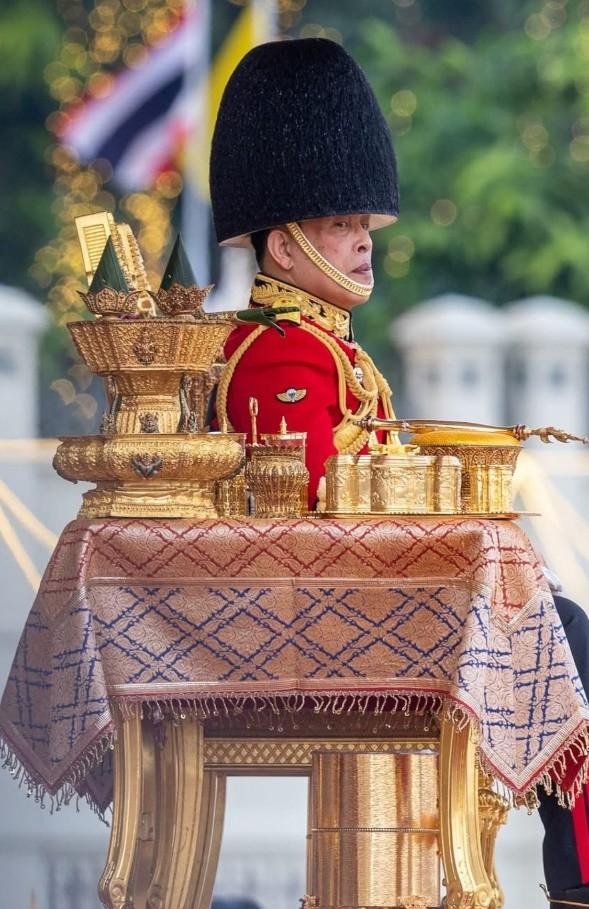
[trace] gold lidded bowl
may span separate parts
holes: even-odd
[[[359,491],[357,463],[358,459],[354,454],[340,454],[329,456],[326,463],[326,509],[327,513],[353,514],[357,512],[359,507]],[[366,510],[370,511],[370,501]]]
[[[507,432],[473,430],[433,429],[413,436],[412,443],[418,445],[422,453],[439,457],[455,457],[460,461],[462,475],[460,496],[462,513],[489,514],[511,513],[513,509],[513,476],[521,448],[520,440]]]

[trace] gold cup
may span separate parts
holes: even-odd
[[[326,509],[327,513],[352,514],[357,513],[359,500],[357,457],[350,454],[338,454],[330,457],[326,463]]]
[[[521,447],[520,441],[504,433],[437,430],[414,436],[412,441],[417,444],[424,455],[458,458],[461,466],[461,512],[474,514],[502,514],[513,512],[513,476]]]

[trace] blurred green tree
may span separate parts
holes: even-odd
[[[589,305],[589,271],[587,264],[589,149],[589,4],[583,1],[566,5],[565,0],[549,0],[543,5],[534,4],[517,29],[483,34],[469,44],[448,36],[432,47],[404,42],[390,25],[376,20],[364,22],[355,53],[364,66],[392,127],[399,163],[402,213],[397,226],[374,234],[379,293],[360,320],[363,338],[373,345],[383,338],[383,327],[395,312],[438,293],[453,291],[480,296],[499,303],[536,293],[550,293]]]
[[[54,106],[44,81],[44,69],[57,55],[61,34],[61,27],[53,6],[42,0],[5,0],[0,9],[0,121],[2,125],[2,141],[0,145],[0,172],[3,201],[0,217],[0,282],[24,287],[39,293],[34,281],[26,269],[32,263],[36,250],[51,237],[55,229],[51,206],[53,200],[50,171],[44,157],[51,140],[44,126],[46,118]]]

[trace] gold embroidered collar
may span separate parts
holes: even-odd
[[[299,306],[302,315],[320,327],[333,333],[337,337],[348,341],[352,340],[351,319],[350,313],[337,307],[298,288],[260,273],[255,277],[251,292],[252,301],[258,305],[275,307],[290,306]]]

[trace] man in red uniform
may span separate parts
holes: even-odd
[[[262,272],[256,277],[252,291],[253,305],[297,307],[296,321],[279,321],[283,334],[264,327],[241,326],[232,333],[225,348],[228,364],[220,383],[217,396],[217,413],[239,431],[248,431],[248,400],[253,395],[259,403],[258,425],[263,432],[277,432],[282,415],[286,417],[290,431],[307,431],[307,466],[310,472],[309,505],[314,507],[319,480],[324,475],[326,458],[337,452],[358,453],[366,444],[368,436],[351,421],[366,415],[391,415],[389,386],[369,358],[352,339],[349,310],[360,302],[352,292],[337,285],[329,303],[325,299],[324,283],[329,280],[305,255],[286,229],[275,229],[258,239]],[[371,246],[367,214],[305,221],[305,234],[314,241],[315,249],[326,251],[331,262],[352,279],[369,288],[372,275],[370,262]]]
[[[354,343],[351,327],[351,310],[367,301],[372,289],[371,230],[394,222],[399,212],[396,165],[388,129],[363,73],[342,47],[320,38],[265,44],[250,52],[233,73],[223,97],[213,140],[211,163],[211,196],[217,237],[221,244],[254,245],[260,269],[252,287],[251,306],[276,308],[278,332],[272,325],[241,324],[230,334],[225,351],[228,361],[217,392],[217,417],[238,431],[249,432],[249,398],[256,397],[259,404],[258,426],[261,432],[276,432],[284,415],[291,430],[306,432],[311,508],[329,456],[337,452],[359,453],[369,438],[356,422],[367,415],[392,416],[389,387],[365,352]],[[545,871],[554,907],[589,906],[589,802],[584,792],[572,813],[559,806],[553,797],[542,798],[541,813],[546,832],[544,846]],[[581,677],[589,689],[589,621],[580,608],[562,597],[554,597]]]
[[[310,472],[309,503],[313,508],[327,457],[337,452],[358,454],[366,445],[369,435],[353,422],[368,415],[392,415],[389,386],[364,351],[352,339],[350,311],[367,300],[373,287],[370,230],[396,221],[398,206],[396,166],[389,131],[372,91],[359,67],[340,46],[323,38],[264,44],[246,56],[231,78],[224,95],[214,135],[211,162],[211,195],[218,239],[227,245],[254,242],[261,270],[252,287],[252,306],[295,307],[298,311],[278,320],[281,334],[267,326],[239,326],[229,338],[225,351],[228,363],[217,392],[217,416],[239,431],[249,431],[248,400],[255,396],[259,405],[258,426],[261,432],[277,432],[283,415],[291,431],[307,431],[307,466]]]

